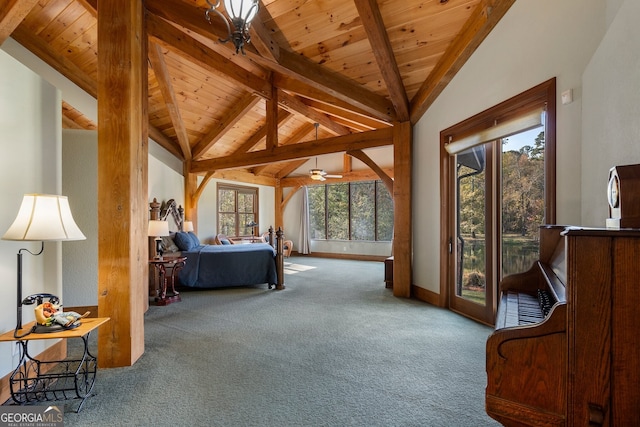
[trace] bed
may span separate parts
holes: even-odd
[[[184,217],[182,208],[176,205],[175,201],[171,199],[162,205],[155,200],[150,205],[151,219],[172,220],[176,224],[171,224],[170,229],[177,230],[162,240],[165,251],[164,257],[179,256],[186,256],[186,263],[177,276],[180,285],[195,288],[216,288],[267,284],[268,288],[284,289],[283,245],[284,237],[281,229],[274,233],[271,227],[268,241],[273,243],[256,243],[225,245],[209,245],[201,244],[195,233],[183,231]]]

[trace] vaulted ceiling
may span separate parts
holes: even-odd
[[[148,47],[148,88],[149,136],[190,167],[189,172],[249,180],[261,177],[283,179],[291,176],[313,156],[342,151],[356,142],[361,150],[391,144],[390,129],[395,121],[416,123],[515,0],[260,0],[258,15],[251,24],[251,43],[245,46],[246,56],[236,52],[233,44],[219,41],[228,36],[224,22],[215,14],[209,23],[204,15],[209,6],[206,0],[145,0]],[[0,0],[0,45],[10,36],[92,96],[97,97],[98,56],[97,29],[98,0]],[[96,125],[72,105],[62,102],[65,127],[95,129]],[[267,144],[291,147],[269,156]],[[348,160],[339,172],[358,177]],[[268,107],[271,101],[277,102],[278,109]],[[314,123],[319,123],[317,142]]]

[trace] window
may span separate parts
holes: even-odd
[[[218,184],[217,191],[218,196],[217,219],[217,228],[218,232],[229,236],[239,237],[252,235],[253,228],[245,226],[253,221],[257,223],[258,215],[258,189],[253,187],[229,186],[231,185]]]
[[[365,182],[341,183],[313,186],[308,189],[309,199],[311,239],[371,241],[391,241],[393,234],[393,200],[382,181],[369,181]]]

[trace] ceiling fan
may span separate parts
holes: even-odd
[[[310,169],[309,173],[312,180],[320,181],[324,181],[328,178],[342,178],[342,175],[328,174],[323,169],[319,169],[317,165],[317,156],[316,158],[316,167],[311,169]],[[315,137],[317,142],[318,138],[318,131],[319,123],[314,123],[316,133]]]

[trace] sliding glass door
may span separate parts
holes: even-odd
[[[520,108],[512,109],[511,105],[499,105],[495,111],[488,110],[487,117],[466,121],[443,132],[443,241],[448,243],[443,252],[445,270],[442,274],[441,291],[445,299],[444,304],[456,311],[487,324],[493,324],[498,303],[499,283],[503,276],[528,270],[538,257],[538,231],[541,224],[554,224],[555,190],[555,145],[548,145],[556,139],[550,132],[554,130],[555,103],[551,108],[554,116],[550,116],[548,99],[555,90],[555,84],[534,88],[533,100],[514,102]],[[528,103],[527,108],[522,108],[523,103]]]

